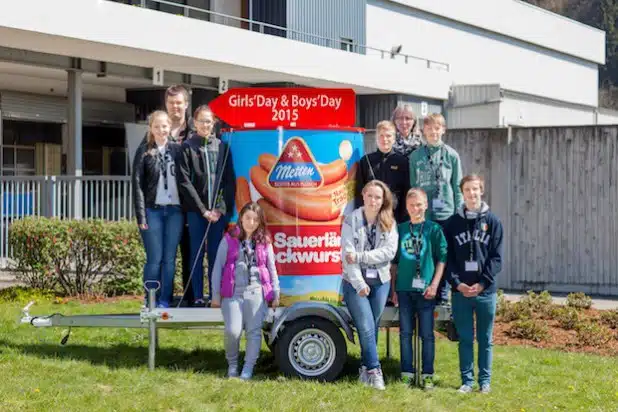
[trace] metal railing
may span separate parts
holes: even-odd
[[[170,2],[165,0],[131,0],[129,4],[142,8],[153,9],[151,5],[164,5],[172,10],[177,9],[179,13],[172,13],[185,17],[196,18],[200,15],[207,16],[205,20],[213,23],[237,27],[246,26],[249,30],[313,44],[336,49],[341,49],[343,44],[346,50],[362,54],[379,56],[383,59],[387,58],[402,61],[406,64],[419,64],[429,69],[450,71],[450,64],[408,54],[398,53],[365,45],[345,42],[338,38],[327,37],[308,32],[304,32],[268,23],[225,14],[192,6]],[[127,4],[127,0],[107,0]]]
[[[18,176],[14,177],[4,176],[0,178],[0,269],[6,266],[12,254],[8,243],[9,229],[13,221],[30,216],[41,216],[68,219],[76,218],[113,220],[132,219],[134,214],[131,176]]]

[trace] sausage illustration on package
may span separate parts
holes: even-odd
[[[297,301],[317,300],[340,303],[341,271],[341,227],[342,217],[354,209],[354,192],[357,163],[363,154],[363,130],[351,129],[301,130],[297,129],[261,130],[234,130],[223,133],[222,138],[230,144],[237,179],[236,210],[232,222],[236,221],[241,208],[250,201],[257,202],[264,210],[268,228],[272,236],[276,262],[280,280],[282,305],[288,305]]]

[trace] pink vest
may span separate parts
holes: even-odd
[[[238,257],[240,246],[240,242],[238,237],[232,236],[228,233],[224,234],[228,245],[228,250],[226,262],[223,268],[220,293],[222,297],[228,298],[233,297],[235,285],[235,271],[236,261]],[[267,267],[268,252],[267,251],[267,245],[263,243],[257,243],[255,252],[256,256],[256,261],[262,287],[263,295],[267,302],[271,302],[274,298],[274,294],[271,277]]]

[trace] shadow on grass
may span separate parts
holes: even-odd
[[[94,365],[103,365],[111,368],[122,369],[142,368],[148,365],[148,346],[120,344],[106,347],[69,343],[65,346],[47,343],[29,344],[17,343],[0,339],[0,346],[4,352],[14,351],[24,355],[37,357],[43,359],[84,361]],[[162,347],[157,350],[156,359],[156,368],[177,371],[191,371],[220,377],[224,377],[227,370],[227,364],[224,351],[205,348],[199,348],[191,351],[167,347]],[[256,379],[269,379],[276,378],[281,375],[273,354],[268,351],[262,351],[254,372]],[[352,382],[358,380],[358,368],[361,360],[355,355],[348,355],[346,362],[338,380]],[[392,359],[382,359],[382,367],[386,378],[395,379],[399,377],[399,360]],[[244,352],[241,351],[240,358],[244,360]]]

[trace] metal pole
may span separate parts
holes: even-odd
[[[253,31],[253,0],[249,0],[249,30],[252,31]]]
[[[149,319],[149,343],[148,362],[149,370],[153,371],[155,367],[155,363],[157,343],[157,333],[156,320],[152,315]],[[156,288],[148,288],[148,306],[150,312],[154,311],[156,304]]]
[[[82,165],[82,84],[82,74],[81,70],[73,69],[68,71],[68,112],[69,152],[67,157],[69,161],[68,174],[75,176],[74,186],[69,189],[73,191],[73,203],[74,219],[82,219],[82,191],[81,187]]]
[[[420,324],[418,311],[415,316],[415,322],[416,326],[414,332],[414,350],[415,376],[415,381],[417,386],[421,387],[421,373],[422,363],[420,339],[419,336],[419,328]]]

